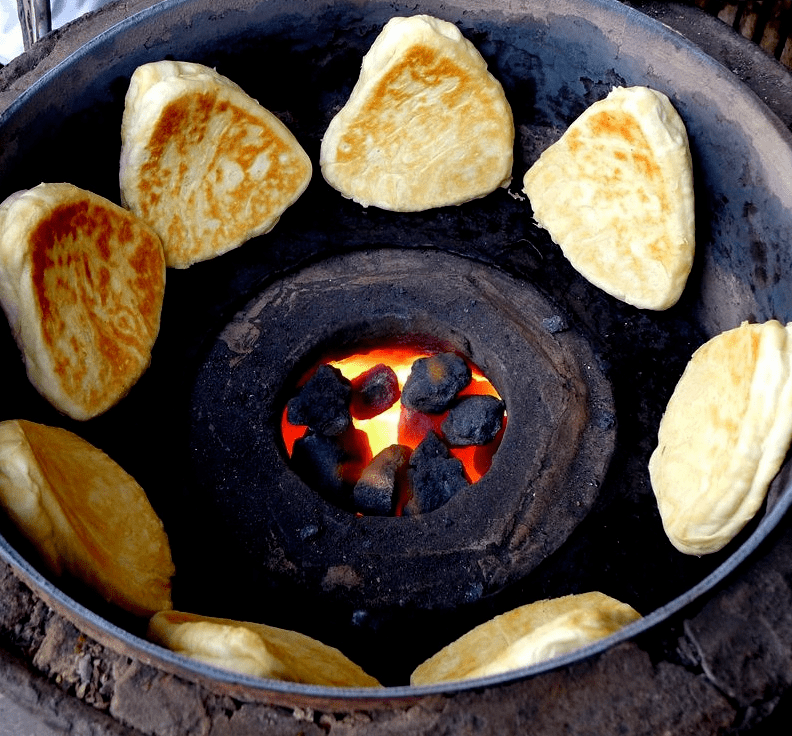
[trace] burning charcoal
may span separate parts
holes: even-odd
[[[413,467],[438,459],[446,459],[450,457],[448,448],[441,438],[434,432],[430,431],[426,435],[422,442],[415,448],[410,460],[410,466]]]
[[[496,397],[488,395],[475,395],[462,398],[450,411],[441,427],[447,442],[453,446],[484,445],[492,441],[501,429],[505,408],[505,403]]]
[[[348,503],[349,489],[344,480],[344,463],[347,459],[345,451],[337,439],[318,434],[309,433],[294,443],[292,455],[292,463],[305,483],[318,492],[328,500],[340,505]]]
[[[469,384],[472,376],[470,368],[463,358],[453,353],[442,353],[426,358],[420,358],[414,362],[402,392],[402,403],[405,407],[428,413],[442,413],[447,409],[457,393]]]
[[[344,432],[351,423],[349,408],[351,385],[338,369],[328,365],[321,365],[301,389],[298,394],[287,402],[287,421],[294,425],[305,425],[314,432],[328,436],[335,436]]]
[[[361,374],[352,381],[352,387],[351,414],[358,419],[368,419],[382,413],[391,407],[400,397],[398,378],[392,368],[383,364],[379,364]]]
[[[369,439],[366,432],[351,426],[345,433],[335,438],[343,449],[345,461],[343,475],[346,482],[352,487],[359,479],[363,471],[371,462],[373,458]]]
[[[396,444],[383,449],[363,472],[360,479],[353,489],[353,501],[355,510],[363,513],[387,515],[393,512],[395,494],[399,474],[405,467],[410,455],[409,448]]]
[[[415,515],[428,512],[440,507],[458,492],[469,485],[464,473],[463,465],[459,459],[450,456],[448,449],[439,437],[434,433],[430,433],[426,438],[415,450],[410,458],[412,497],[405,506],[403,515]]]
[[[402,406],[399,417],[398,430],[398,441],[402,444],[412,447],[414,447],[420,443],[430,431],[439,431],[439,426],[443,415],[429,415],[419,411],[412,410]]]
[[[469,485],[464,475],[462,463],[456,458],[451,457],[444,460],[436,460],[413,469],[411,476],[412,488],[412,497],[405,506],[403,515],[415,515],[429,512],[440,507],[458,492]]]

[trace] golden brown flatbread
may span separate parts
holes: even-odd
[[[645,87],[615,88],[605,99],[593,104],[574,122],[557,142],[548,147],[524,176],[524,187],[538,224],[547,230],[574,267],[591,282],[616,298],[643,309],[664,310],[677,302],[684,288],[693,262],[695,242],[694,196],[691,159],[685,125],[666,95]]]
[[[151,225],[163,239],[168,266],[180,268],[220,255],[273,228],[285,210],[299,198],[309,183],[312,169],[308,156],[285,125],[232,81],[203,65],[180,61],[161,61],[140,65],[132,75],[123,113],[120,179],[122,203]]]
[[[363,59],[360,76],[345,106],[332,120],[321,143],[320,164],[325,181],[349,198],[365,206],[405,212],[459,204],[485,195],[510,182],[513,159],[514,127],[512,112],[499,82],[490,74],[481,55],[453,24],[425,15],[391,18]]]
[[[684,553],[698,555],[719,551],[751,520],[762,505],[770,483],[778,471],[789,448],[792,434],[792,326],[772,320],[761,324],[744,323],[709,340],[694,353],[669,401],[658,430],[658,444],[649,461],[650,478],[666,533],[673,545]]]
[[[24,359],[29,380],[51,404],[74,419],[85,420],[103,413],[126,394],[150,364],[152,348],[159,331],[165,281],[165,263],[160,239],[148,226],[126,210],[100,196],[66,183],[52,183],[14,194],[0,205],[0,300]]]
[[[300,633],[259,624],[222,619],[175,611],[165,611],[155,615],[150,622],[148,636],[152,641],[176,652],[214,666],[252,676],[325,686],[352,687],[380,687],[379,682],[368,675],[339,651]]]
[[[599,592],[591,592],[535,602],[510,611],[478,626],[447,646],[414,670],[410,682],[414,686],[485,677],[536,664],[578,649],[614,633],[626,625],[640,618],[640,614],[631,607]]]
[[[67,430],[20,420],[0,422],[0,504],[20,531],[35,547],[47,568],[56,576],[69,575],[90,587],[108,601],[137,615],[146,616],[171,607],[171,578],[174,573],[169,544],[162,523],[153,510],[143,490],[132,477],[99,449]]]

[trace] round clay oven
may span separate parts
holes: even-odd
[[[173,594],[176,607],[234,618],[252,613],[274,625],[298,628],[346,651],[389,685],[382,692],[341,691],[239,677],[179,657],[146,642],[140,622],[129,621],[68,584],[41,575],[32,552],[3,524],[2,555],[43,597],[100,642],[219,692],[261,702],[351,708],[361,703],[388,709],[432,695],[453,696],[490,685],[506,695],[537,672],[557,668],[647,632],[721,581],[770,533],[792,500],[784,469],[760,517],[722,553],[698,560],[676,554],[663,536],[645,469],[665,403],[692,351],[709,336],[746,320],[792,319],[788,235],[792,221],[792,140],[787,130],[732,75],[677,35],[620,4],[601,0],[479,4],[354,2],[263,3],[171,0],[146,9],[95,38],[20,95],[0,118],[0,197],[42,181],[69,181],[116,200],[120,118],[129,77],[140,63],[165,58],[189,59],[218,68],[286,122],[316,162],[321,134],[354,85],[362,56],[389,17],[421,11],[451,19],[476,44],[506,91],[516,119],[514,185],[461,207],[406,215],[361,208],[330,189],[319,176],[271,232],[214,261],[169,274],[163,323],[150,370],[124,401],[96,421],[80,424],[64,420],[28,385],[10,334],[0,338],[0,354],[11,372],[1,418],[21,417],[69,428],[103,449],[141,482],[167,527],[177,568]],[[413,333],[431,337],[470,357],[491,379],[509,405],[510,423],[491,473],[437,513],[414,519],[359,519],[327,505],[289,469],[277,431],[286,388],[328,344]],[[669,95],[689,128],[697,198],[697,259],[682,301],[658,315],[620,304],[581,279],[536,224],[518,185],[525,170],[586,106],[617,85],[647,84]],[[410,668],[471,626],[522,602],[597,588],[631,604],[647,616],[614,638],[552,663],[479,682],[420,689],[405,685]],[[559,316],[567,331],[544,330],[541,319]],[[408,587],[407,559],[417,572]]]
[[[214,547],[224,566],[244,568],[248,581],[237,603],[246,620],[272,616],[273,600],[313,600],[338,633],[356,619],[359,630],[391,630],[401,651],[417,645],[430,651],[439,632],[435,628],[411,632],[408,644],[398,633],[410,611],[444,611],[446,616],[523,578],[560,547],[595,502],[613,450],[616,428],[610,387],[598,365],[596,354],[576,330],[551,331],[545,326],[558,312],[533,288],[473,261],[435,251],[381,250],[348,254],[307,267],[270,285],[226,325],[197,375],[190,444],[207,515],[231,532]],[[298,375],[327,351],[396,340],[427,341],[466,356],[491,380],[508,407],[509,424],[490,471],[436,511],[411,517],[359,516],[333,505],[305,483],[288,463],[279,433],[281,412]],[[289,619],[302,620],[299,607],[289,606]],[[271,591],[268,595],[251,596],[250,589]]]

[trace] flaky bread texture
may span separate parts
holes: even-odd
[[[575,269],[595,285],[618,299],[643,309],[665,310],[677,302],[683,291],[693,263],[695,244],[695,222],[692,166],[686,127],[666,95],[646,87],[619,87],[580,115],[557,142],[548,147],[524,176],[524,190],[530,200],[536,222],[548,231]]]
[[[171,578],[174,573],[169,544],[162,523],[153,510],[143,490],[131,476],[99,449],[67,430],[20,420],[0,422],[0,504],[19,530],[31,543],[50,572],[56,576],[68,575],[87,585],[108,601],[136,615],[149,616],[158,611],[171,608]]]
[[[165,281],[165,265],[160,239],[147,225],[123,208],[95,194],[66,183],[47,183],[12,195],[0,205],[0,301],[25,362],[28,378],[38,391],[60,411],[75,419],[86,420],[101,414],[124,397],[150,364],[152,348],[159,331]]]
[[[364,57],[359,77],[346,104],[331,121],[322,141],[320,155],[321,173],[331,186],[361,205],[406,212],[460,204],[485,195],[510,182],[513,160],[514,126],[512,113],[500,83],[490,74],[481,55],[453,24],[425,15],[391,18]]]
[[[417,668],[410,677],[412,686],[485,677],[536,664],[575,650],[613,634],[626,625],[640,618],[640,614],[631,607],[599,592],[589,592],[535,602],[509,611],[478,626],[444,648]]]
[[[148,631],[148,639],[171,650],[207,664],[251,676],[325,686],[352,687],[380,687],[379,681],[367,674],[338,650],[297,632],[249,622],[243,622],[176,611],[162,611],[151,618]]]
[[[151,225],[163,239],[168,266],[182,268],[218,256],[273,228],[285,210],[297,200],[309,184],[312,168],[308,155],[285,125],[232,81],[204,65],[182,61],[160,61],[141,65],[132,75],[126,97],[121,129],[122,145],[119,175],[122,203]]]
[[[693,354],[670,399],[658,430],[658,444],[649,461],[650,477],[665,531],[672,544],[681,552],[698,555],[716,552],[730,542],[755,515],[764,501],[769,485],[779,470],[792,441],[792,327],[772,320],[761,324],[745,323],[710,339]]]

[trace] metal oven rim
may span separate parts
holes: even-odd
[[[111,625],[63,594],[46,580],[2,539],[0,551],[4,559],[25,582],[40,593],[43,599],[99,642],[113,648],[119,639],[127,644],[132,652],[142,660],[212,687],[216,683],[221,683],[232,693],[244,698],[256,693],[269,702],[281,701],[288,704],[303,700],[315,707],[331,707],[341,704],[345,707],[370,707],[385,698],[392,703],[407,703],[427,696],[449,692],[449,686],[414,687],[395,687],[372,693],[359,690],[339,690],[328,693],[326,689],[268,683],[232,676],[220,670],[198,667],[186,663],[181,657],[171,654]],[[614,645],[632,638],[677,614],[725,579],[752,556],[761,543],[767,527],[776,525],[784,516],[792,502],[792,496],[787,495],[767,514],[755,536],[718,569],[679,598],[647,615],[643,620],[631,625],[615,636],[571,655],[555,659],[550,666],[537,666],[510,673],[508,677],[495,677],[460,684],[454,691],[466,691],[531,677],[551,669],[561,668],[579,659],[594,656]],[[133,23],[156,12],[155,8],[150,8],[124,22]],[[701,54],[691,42],[685,42],[696,57]],[[672,44],[684,43],[677,37],[673,37]],[[631,15],[630,22],[645,22]],[[610,9],[613,4],[594,3]],[[85,48],[91,48],[90,41]]]

